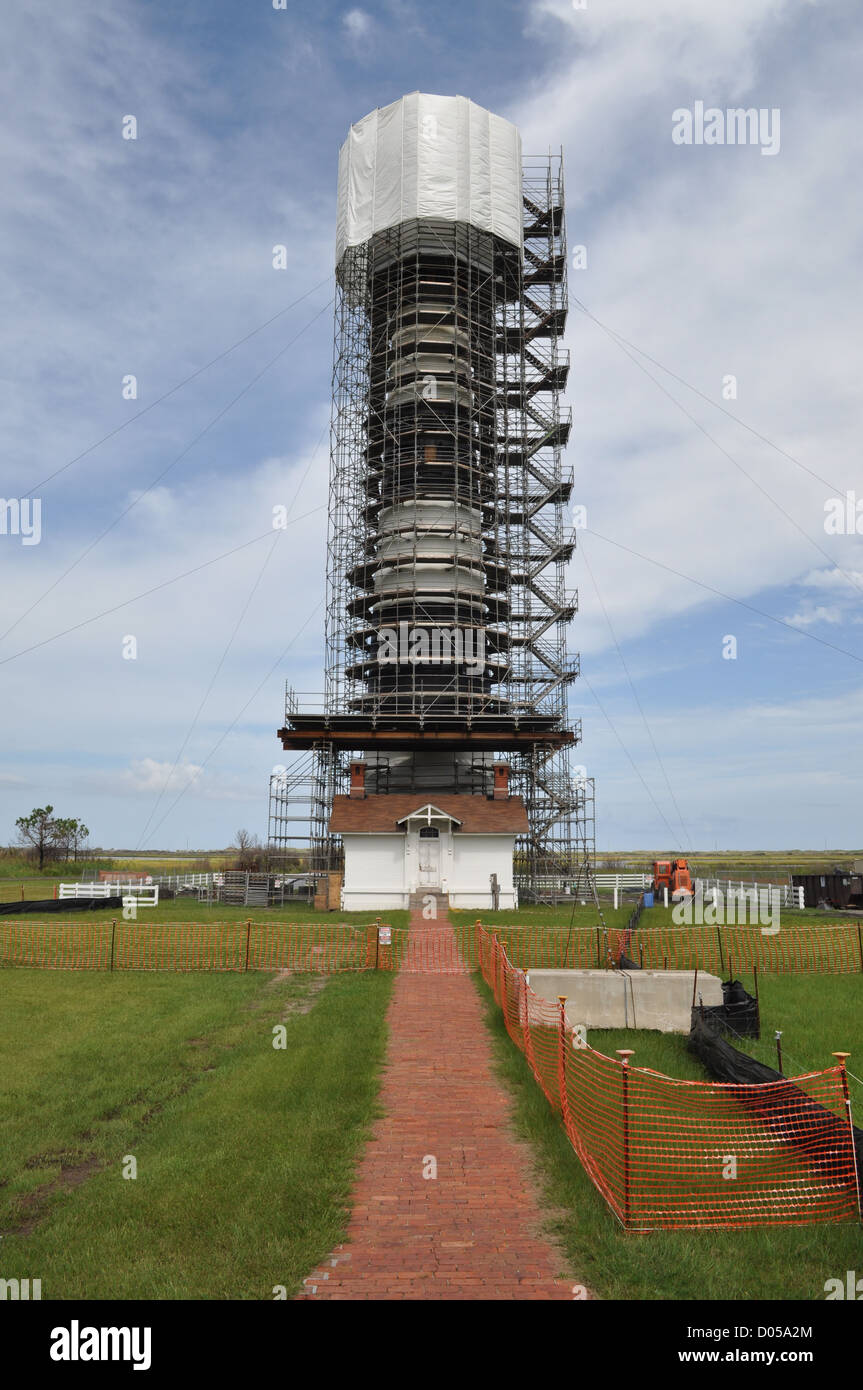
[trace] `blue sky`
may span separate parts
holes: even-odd
[[[573,303],[568,330],[576,501],[588,509],[571,575],[582,605],[570,636],[586,674],[571,698],[585,731],[579,759],[597,782],[597,841],[603,848],[853,848],[861,844],[856,739],[863,713],[860,536],[825,533],[825,500],[863,487],[860,471],[861,133],[856,99],[863,35],[856,4],[810,0],[652,0],[525,0],[521,3],[349,4],[130,3],[15,1],[6,9],[0,154],[4,175],[0,385],[4,434],[3,496],[42,498],[42,542],[0,535],[0,676],[6,736],[0,761],[0,839],[11,839],[16,816],[43,802],[85,819],[97,844],[152,847],[221,846],[243,825],[263,836],[285,684],[320,690],[336,155],[351,122],[413,89],[468,96],[520,125],[527,154],[565,147],[569,244],[587,246],[587,269],[571,272],[570,291],[602,323],[688,384],[620,345]],[[767,158],[755,146],[675,146],[671,113],[695,104],[780,109],[781,149]],[[158,405],[158,398],[249,333],[253,336]],[[273,535],[272,506],[292,507],[290,529]],[[133,603],[124,601],[194,569],[198,571]],[[138,400],[123,400],[122,379],[137,376]],[[287,268],[272,268],[273,245],[287,246]],[[737,377],[737,400],[722,400],[725,376]],[[127,114],[137,118],[138,139],[121,139]],[[737,660],[721,657],[726,636],[737,637]],[[127,637],[137,639],[137,659],[122,658]]]

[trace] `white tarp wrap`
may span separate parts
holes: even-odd
[[[336,260],[337,267],[346,248],[367,242],[375,233],[411,219],[428,217],[469,223],[522,247],[522,171],[520,134],[515,126],[465,98],[414,93],[373,112],[353,126],[340,152]]]

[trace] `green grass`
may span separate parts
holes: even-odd
[[[221,904],[210,906],[198,902],[195,897],[184,897],[161,901],[156,907],[141,906],[137,911],[137,922],[142,925],[161,922],[194,923],[217,922],[284,922],[313,924],[365,926],[372,923],[380,916],[381,921],[395,927],[408,925],[409,912],[405,910],[387,911],[378,914],[371,912],[336,912],[318,911],[302,902],[283,907],[259,908]],[[44,918],[35,913],[8,915],[7,920],[86,921],[122,920],[122,909],[114,907],[64,913],[46,913]],[[2,902],[0,902],[0,919],[2,919]]]
[[[862,1266],[863,1232],[856,1223],[788,1228],[765,1227],[731,1231],[625,1233],[588,1177],[522,1055],[509,1038],[500,1011],[481,977],[475,977],[485,1002],[500,1075],[513,1096],[516,1129],[532,1145],[548,1232],[559,1242],[575,1275],[601,1298],[638,1300],[823,1300],[825,1281]],[[853,1009],[854,990],[860,988],[856,977],[782,977],[771,977],[770,1005],[801,1028],[810,1026],[809,1006],[820,997],[821,1020],[816,1031],[821,1041],[811,1043],[823,1060],[824,1040],[832,1031],[831,1017],[845,1020]],[[607,1053],[620,1046],[636,1047],[634,1062],[681,1078],[706,1079],[700,1064],[686,1052],[685,1039],[647,1032],[591,1030],[590,1044]],[[855,1022],[855,1034],[860,1037],[863,1022]],[[836,1028],[845,1037],[848,1030],[843,1023]],[[807,983],[816,989],[799,988]]]
[[[777,1069],[776,1030],[782,1030],[783,1072],[789,1077],[834,1066],[833,1051],[851,1052],[848,1064],[852,1104],[856,1113],[855,1121],[863,1128],[863,1082],[858,1082],[853,1074],[863,1074],[863,984],[859,975],[761,974],[758,987],[761,1023],[761,1039],[729,1037],[733,1045]],[[704,1079],[706,1073],[687,1049],[685,1036],[642,1030],[591,1030],[589,1044],[610,1056],[620,1047],[635,1048],[633,1063],[684,1079]],[[751,975],[743,977],[744,986],[753,994],[755,987]]]
[[[502,910],[498,912],[451,910],[450,917],[455,925],[472,926],[478,917],[489,930],[504,926],[544,926],[556,930],[592,928],[600,923],[594,903],[583,906],[579,903],[573,906],[534,906],[513,910]],[[782,910],[781,924],[822,922],[833,926],[853,919],[852,915],[833,911],[813,910],[802,911]],[[635,907],[635,900],[629,900],[615,909],[609,900],[600,898],[602,916],[607,927],[618,929],[625,927]],[[679,925],[673,919],[671,906],[667,909],[659,904],[643,911],[640,920],[640,929],[644,930],[664,927],[675,928]]]
[[[329,978],[256,975],[115,976],[9,972],[3,972],[4,1005],[0,1023],[0,1277],[41,1278],[43,1298],[269,1299],[279,1284],[294,1294],[309,1271],[344,1235],[356,1156],[376,1109],[377,1075],[385,1044],[385,1012],[393,976],[373,973]],[[287,1049],[273,1048],[273,1028],[284,1017]],[[121,1177],[125,1154],[137,1158],[137,1179]]]
[[[782,1030],[783,1070],[786,1075],[797,1075],[834,1065],[833,1051],[851,1052],[848,1063],[851,1098],[857,1124],[863,1129],[863,1083],[855,1079],[863,1075],[863,978],[859,975],[761,975],[758,988],[761,1020],[761,1040],[735,1039],[734,1044],[772,1067],[777,1068],[775,1030]],[[755,992],[751,975],[743,981],[749,992]]]

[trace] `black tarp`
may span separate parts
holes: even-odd
[[[731,1036],[760,1038],[759,1008],[756,998],[747,992],[740,980],[734,979],[722,983],[723,1005],[700,1007],[694,1011],[707,1020],[713,1022],[721,1032],[726,1032]]]
[[[62,913],[82,911],[91,911],[109,908],[121,909],[123,905],[123,896],[112,896],[107,898],[26,900],[0,904],[0,918],[19,913]]]

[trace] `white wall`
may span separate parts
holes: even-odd
[[[476,908],[488,910],[492,907],[490,876],[496,872],[500,889],[500,908],[517,907],[513,876],[514,835],[464,834],[458,831],[453,837],[454,852],[452,877],[449,884],[450,904],[456,908]]]
[[[404,834],[343,834],[345,857],[345,874],[341,904],[345,911],[356,911],[407,908],[411,892],[423,892],[417,882],[417,833]],[[448,893],[451,907],[489,911],[493,907],[490,880],[491,874],[496,872],[500,889],[500,908],[518,907],[513,878],[514,835],[467,834],[456,831],[440,835],[441,892]]]
[[[347,834],[343,834],[345,857],[345,874],[342,895],[342,906],[345,911],[393,909],[408,907],[408,896],[405,884],[405,836],[401,834]]]

